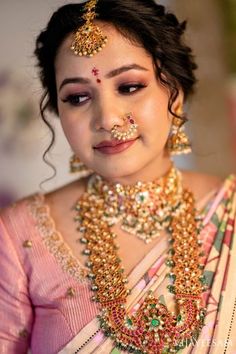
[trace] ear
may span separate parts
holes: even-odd
[[[175,100],[172,106],[172,111],[177,114],[178,114],[178,115],[182,113],[183,109],[184,99],[184,94],[182,89],[180,87],[178,95]]]

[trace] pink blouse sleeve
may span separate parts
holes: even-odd
[[[11,220],[6,211],[0,219],[0,354],[18,354],[27,353],[29,345],[31,328],[33,319],[31,302],[29,297],[28,290],[27,278],[14,245],[17,241],[17,230],[14,234],[14,225],[11,224]]]

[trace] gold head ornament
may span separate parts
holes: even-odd
[[[81,17],[85,20],[85,24],[80,27],[74,34],[74,39],[71,45],[71,49],[74,53],[76,55],[90,57],[99,52],[104,48],[107,42],[107,37],[103,35],[101,29],[93,23],[94,19],[96,18],[96,14],[95,10],[96,8],[97,0],[90,0],[85,4],[84,8],[85,14]]]

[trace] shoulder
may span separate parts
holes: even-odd
[[[86,191],[86,187],[88,182],[89,176],[87,177],[81,178],[71,183],[65,185],[44,195],[42,200],[44,200],[43,207],[46,208],[46,213],[48,217],[55,226],[56,224],[56,228],[60,230],[62,234],[66,234],[66,230],[67,231],[71,229],[71,219],[73,222],[74,216],[74,208],[78,200],[82,194]],[[74,228],[74,222],[73,225]]]
[[[183,178],[183,182],[184,186],[192,191],[194,195],[197,202],[202,200],[213,193],[214,193],[221,188],[225,180],[217,176],[192,171],[188,171],[184,170],[185,171],[182,171]]]
[[[39,221],[46,218],[54,225],[54,221],[59,219],[63,220],[66,216],[67,212],[71,210],[80,196],[85,190],[88,179],[84,178],[82,179],[59,188],[58,189],[46,194],[37,193],[19,200],[0,211],[0,232],[7,233],[13,238],[25,238],[25,234],[34,233]]]
[[[83,194],[86,189],[87,181],[88,181],[88,177],[86,177],[65,185],[57,189],[52,191],[49,193],[45,194],[45,202],[50,206],[54,206],[58,204],[64,204],[64,206],[68,204],[69,203],[70,204],[74,202],[75,203],[79,197]]]
[[[28,213],[27,210],[27,206],[30,199],[34,197],[33,194],[32,196],[23,198],[17,201],[2,209],[1,209],[0,213],[0,217],[3,222],[4,220],[4,223],[8,224],[17,220],[20,222],[21,220],[22,219],[26,217]]]
[[[22,245],[24,241],[31,238],[35,233],[35,229],[33,213],[31,211],[30,205],[36,203],[36,200],[40,201],[42,196],[43,195],[35,194],[19,200],[2,209],[0,212],[0,243],[5,245],[8,241],[13,243],[16,249]]]

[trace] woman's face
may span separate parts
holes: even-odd
[[[55,63],[55,67],[58,101],[58,109],[61,122],[64,132],[73,151],[86,165],[97,173],[112,181],[127,183],[136,181],[153,179],[166,172],[170,165],[169,157],[165,150],[165,145],[170,131],[171,117],[168,111],[168,91],[156,79],[152,58],[146,52],[143,48],[131,43],[111,26],[100,23],[101,30],[108,36],[108,43],[103,50],[91,58],[77,56],[71,51],[70,46],[73,39],[72,35],[66,38],[59,50]],[[111,135],[111,130],[114,125],[123,126],[124,122],[123,117],[130,112],[138,126],[138,130],[131,142],[125,143],[119,146],[101,148],[97,145],[107,141],[109,146],[113,139]],[[175,106],[179,104],[177,99]]]

